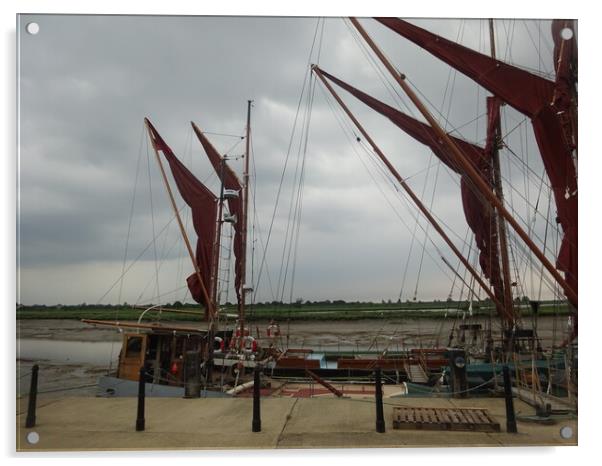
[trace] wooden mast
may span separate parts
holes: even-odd
[[[504,219],[495,208],[493,217],[497,227],[501,259],[505,310],[507,315],[512,316],[513,322],[516,318],[513,307],[511,282],[510,273],[510,265],[508,253],[507,231]],[[499,153],[499,145],[501,141],[501,124],[499,116],[499,107],[496,107],[497,117],[495,120],[497,122],[494,129],[494,137],[492,154],[492,158],[494,179],[493,178],[495,192],[499,200],[503,203],[504,197],[501,177],[501,173]],[[493,19],[489,19],[489,24],[491,55],[493,59],[496,59],[496,53],[494,29]]]
[[[457,248],[442,228],[422,202],[397,171],[366,131],[322,74],[320,69],[316,65],[312,65],[312,70],[317,75],[328,90],[365,138],[382,161],[419,209],[452,250],[454,253],[496,305],[502,305],[492,292],[489,287]]]
[[[219,305],[217,291],[218,290],[219,272],[219,265],[221,241],[221,235],[223,224],[223,217],[224,191],[225,187],[223,182],[225,162],[225,156],[222,156],[220,162],[219,179],[221,180],[219,201],[218,208],[218,213],[216,221],[216,233],[214,245],[214,250],[212,258],[210,290],[212,301],[217,311]],[[202,141],[202,132],[198,126],[191,120],[191,125],[198,138]]]
[[[239,323],[241,338],[239,343],[242,348],[244,344],[245,309],[246,297],[246,262],[247,242],[248,222],[249,170],[250,148],[250,135],[251,131],[250,124],[252,100],[248,100],[247,115],[246,136],[245,153],[244,160],[245,158],[243,177],[243,204],[242,233],[242,241],[240,281]]]
[[[349,19],[380,60],[428,122],[441,140],[450,150],[456,163],[469,177],[473,184],[489,202],[504,218],[513,228],[529,248],[563,289],[568,299],[576,305],[578,301],[577,293],[572,289],[554,266],[507,210],[497,196],[492,192],[487,184],[468,160],[430,113],[411,88],[405,81],[405,76],[401,74],[395,69],[355,18]]]
[[[214,325],[215,309],[203,281],[202,276],[193,251],[179,212],[177,208],[173,193],[170,186],[157,148],[155,145],[149,120],[145,118],[145,125],[151,139],[152,145],[161,174],[163,182],[168,194],[172,208],[174,212],[182,235],[200,285],[202,293],[207,305],[209,320],[209,329],[212,330]]]
[[[224,187],[223,176],[225,160],[223,156],[220,166],[220,181],[221,179],[220,193],[216,226],[216,238],[214,246],[214,252],[212,260],[212,280],[211,284],[212,288],[211,292],[213,301],[216,309],[219,307],[218,286],[219,274],[219,265],[221,241],[221,235],[223,223],[222,214],[223,216],[224,192]]]

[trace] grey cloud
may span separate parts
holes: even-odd
[[[147,115],[185,164],[215,192],[220,187],[189,127],[192,119],[205,131],[243,134],[246,100],[253,99],[253,145],[257,177],[256,202],[264,241],[269,226],[317,22],[317,18],[161,17],[26,15],[21,23],[36,19],[41,27],[39,36],[21,34],[21,120],[20,223],[21,297],[24,302],[88,302],[105,291],[96,288],[119,277],[127,234],[137,162],[140,153],[136,200],[129,242],[129,261],[152,241],[153,222],[156,233],[173,217],[141,125]],[[416,281],[421,249],[417,242],[411,257],[407,257],[416,215],[376,173],[378,182],[410,229],[404,226],[378,190],[357,155],[373,170],[360,144],[345,137],[320,87],[315,90],[306,165],[303,213],[294,293],[307,298],[377,299],[397,297],[406,259],[411,263],[408,283]],[[367,18],[361,22],[422,94],[449,119],[448,130],[465,124],[484,112],[486,92],[433,57]],[[342,96],[417,193],[424,192],[429,203],[435,183],[436,161],[426,149],[343,92]],[[319,47],[321,67],[389,104],[395,103],[341,18],[328,18],[325,23],[323,40],[316,43],[312,62]],[[499,54],[521,65],[552,69],[544,37],[549,37],[549,22],[542,22],[540,33],[533,22],[498,22]],[[462,239],[467,229],[461,209],[457,176],[440,166],[433,211]],[[273,279],[277,278],[300,139],[297,132],[275,222],[267,264]],[[462,26],[461,43],[485,51],[484,26],[476,21],[444,20],[412,20],[417,24],[455,40]],[[167,262],[165,282],[175,282],[174,267],[187,267],[184,248],[177,246],[178,234],[174,224],[157,241],[158,256]],[[423,298],[446,297],[452,282],[428,256],[423,265],[419,290]],[[516,131],[506,141],[517,152],[528,153],[528,163],[539,174],[542,169],[532,135]],[[533,180],[525,186],[519,160],[512,159],[504,174],[534,201],[540,188]],[[483,116],[460,129],[461,136],[482,143],[486,130]],[[213,135],[211,140],[222,154],[237,140]],[[508,131],[523,117],[509,110],[503,125]],[[154,253],[150,247],[140,263],[152,275]],[[133,278],[127,291],[134,300],[144,280]],[[153,212],[150,205],[147,159],[150,156]],[[517,212],[529,213],[516,193],[513,198]],[[71,291],[63,282],[77,275],[79,286]],[[260,299],[271,299],[265,279],[260,288]],[[541,55],[534,49],[531,38],[542,41]],[[540,220],[533,231],[543,238],[544,226]],[[237,159],[232,165],[239,172],[243,162]],[[43,270],[49,280],[38,283]],[[419,227],[417,236],[422,242],[424,234]],[[231,154],[242,154],[241,144]],[[437,258],[437,253],[428,242],[429,251]],[[429,159],[435,165],[427,172]]]

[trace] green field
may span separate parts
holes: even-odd
[[[273,303],[260,303],[247,307],[246,320],[252,321],[287,320],[348,320],[390,318],[440,318],[458,313],[467,312],[468,302],[442,301],[394,303],[389,302],[373,303],[349,303],[342,301],[327,302],[285,304]],[[97,305],[81,305],[69,306],[17,306],[16,319],[65,319],[136,320],[144,309],[127,306]],[[147,321],[159,318],[177,321],[189,321],[199,319],[194,315],[166,311],[160,312],[153,310],[144,315]],[[545,300],[540,306],[539,315],[568,315],[567,304]],[[488,302],[473,303],[473,315],[487,316],[495,311]],[[175,303],[164,307],[171,309],[198,312],[203,312],[199,305]],[[531,307],[523,301],[520,305],[521,316],[531,316]],[[222,313],[236,314],[236,307],[232,305],[222,306]]]

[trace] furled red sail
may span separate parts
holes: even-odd
[[[479,263],[484,274],[490,281],[494,289],[495,294],[503,303],[503,292],[497,244],[491,240],[498,237],[492,231],[493,223],[491,206],[475,190],[468,176],[464,175],[454,162],[453,156],[429,125],[420,122],[359,90],[328,73],[320,69],[324,76],[375,110],[388,118],[397,126],[413,138],[428,146],[439,159],[455,172],[461,174],[461,189],[462,201],[466,219],[468,224],[475,236],[475,242],[480,252],[479,257]],[[461,139],[450,136],[479,172],[490,186],[492,182],[491,157],[493,143],[489,144],[489,152],[482,148]],[[498,311],[507,321],[512,322],[512,316],[506,314],[506,310],[498,307]]]
[[[411,41],[472,79],[511,106],[531,118],[535,135],[546,171],[550,180],[557,208],[557,220],[562,226],[563,236],[556,267],[565,273],[566,281],[572,289],[577,293],[577,177],[572,152],[576,145],[575,133],[571,134],[565,120],[570,109],[571,99],[564,98],[563,87],[567,75],[564,62],[557,70],[557,83],[553,82],[460,45],[431,33],[398,18],[374,18],[379,22]],[[574,39],[564,41],[564,47],[555,33],[556,55],[562,57],[569,56],[568,62],[576,62],[576,48]],[[562,24],[554,22],[553,31],[559,29]]]
[[[563,40],[562,35],[564,30],[570,31],[573,35],[575,28],[573,20],[562,20],[558,19],[552,21],[552,36],[554,44],[554,50],[553,52],[556,77],[555,86],[554,105],[563,110],[568,109],[567,116],[572,117],[570,109],[576,107],[576,88],[575,84],[577,81],[577,49],[575,40]],[[577,138],[576,130],[572,126],[568,128],[570,136]],[[577,146],[576,141],[574,141],[575,148]],[[571,140],[567,142],[571,145]]]
[[[491,281],[496,296],[500,302],[505,303],[504,311],[502,312],[506,317],[509,324],[513,324],[515,319],[511,304],[506,302],[505,284],[502,279],[499,256],[501,250],[501,246],[499,232],[499,218],[490,215],[487,221],[489,222],[487,227],[482,233],[490,235],[488,242],[488,251],[491,255],[491,263],[493,268]],[[487,169],[480,170],[490,186],[494,183],[493,157],[494,151],[498,150],[498,131],[500,119],[500,108],[502,103],[499,98],[498,97],[487,97],[487,130],[485,146],[483,150],[484,156],[487,161]],[[511,297],[511,290],[506,294]],[[481,208],[484,206],[481,205],[474,208]],[[481,200],[482,204],[487,201]]]
[[[235,257],[235,288],[238,302],[240,302],[241,296],[242,267],[243,261],[242,253],[243,249],[242,244],[243,237],[242,230],[242,218],[243,214],[241,197],[242,193],[242,185],[236,175],[205,136],[195,124],[191,122],[192,126],[197,137],[201,143],[211,163],[223,184],[225,189],[235,191],[239,193],[239,197],[227,199],[228,207],[230,215],[235,215],[237,220],[233,223],[234,232],[233,245],[233,249]]]
[[[578,147],[577,114],[577,92],[576,88],[577,76],[577,45],[575,39],[564,40],[562,36],[563,30],[568,29],[574,37],[575,31],[575,25],[573,20],[563,20],[557,19],[552,22],[552,36],[554,44],[554,61],[556,76],[554,98],[553,97],[554,106],[558,108],[557,116],[561,122],[565,143],[576,152]],[[577,229],[577,194],[573,203],[567,208],[564,217],[569,216],[569,223],[575,227],[564,233],[571,241],[562,242],[558,261],[566,264],[566,268],[571,271],[566,277],[568,284],[577,292],[577,277],[577,240],[578,236]],[[572,317],[572,337],[577,335],[577,316],[575,313]]]
[[[209,291],[212,274],[211,268],[215,242],[217,211],[217,197],[197,179],[179,160],[151,123],[145,119],[151,134],[151,140],[155,149],[162,152],[168,163],[179,192],[184,200],[191,209],[194,228],[198,238],[197,241],[195,257],[205,289]],[[197,274],[194,273],[187,278],[187,283],[193,299],[205,306],[207,317],[207,309],[211,306],[205,300]]]

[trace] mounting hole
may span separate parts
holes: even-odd
[[[561,30],[560,34],[563,40],[569,40],[573,38],[573,30],[570,28],[566,27]]]
[[[31,22],[26,25],[26,31],[31,35],[37,35],[40,29],[39,24],[35,22]]]
[[[40,437],[38,433],[34,431],[32,431],[28,433],[27,432],[26,439],[28,443],[33,445],[38,443],[40,438]]]
[[[563,426],[560,430],[560,434],[561,438],[565,439],[569,439],[573,437],[573,431],[572,427],[568,426]]]

